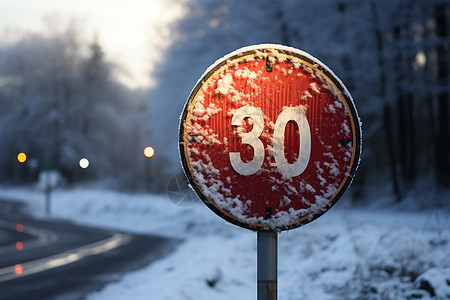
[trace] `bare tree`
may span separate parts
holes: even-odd
[[[43,33],[34,33],[26,34],[17,42],[5,46],[1,49],[0,78],[4,80],[4,84],[0,86],[0,121],[4,126],[0,130],[0,136],[8,141],[7,149],[1,149],[8,154],[0,157],[0,167],[12,170],[16,167],[13,157],[19,151],[27,152],[29,156],[38,160],[41,168],[57,168],[69,179],[81,179],[78,161],[83,157],[87,157],[91,162],[91,166],[84,175],[89,177],[131,177],[137,173],[135,169],[139,143],[139,119],[137,103],[132,102],[135,95],[116,80],[114,76],[115,66],[105,59],[104,51],[96,38],[92,42],[88,42],[76,22],[69,22],[67,26],[54,28]]]

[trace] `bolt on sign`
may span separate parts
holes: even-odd
[[[280,231],[295,228],[310,222],[319,217],[334,205],[352,181],[359,163],[361,148],[361,126],[357,111],[349,92],[329,68],[307,53],[290,47],[266,44],[242,48],[216,61],[203,75],[189,96],[181,117],[179,137],[179,150],[185,174],[196,193],[209,208],[225,220],[247,229],[258,231]]]

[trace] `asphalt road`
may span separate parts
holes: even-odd
[[[155,236],[139,235],[81,226],[62,221],[50,221],[36,220],[22,213],[19,204],[12,202],[0,200],[0,299],[4,300],[25,299],[62,299],[66,300],[77,299],[83,299],[88,293],[100,289],[110,282],[117,281],[125,273],[145,266],[157,259],[162,257],[175,248],[179,242]],[[122,299],[119,294],[117,299]]]

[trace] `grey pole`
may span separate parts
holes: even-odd
[[[277,232],[258,232],[257,235],[257,300],[277,300],[277,257],[278,259],[277,250]]]

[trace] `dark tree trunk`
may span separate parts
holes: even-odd
[[[436,36],[439,42],[439,43],[436,49],[437,57],[437,81],[440,88],[437,99],[438,103],[437,118],[437,138],[435,147],[436,151],[436,173],[439,184],[445,187],[450,183],[450,155],[449,112],[449,103],[450,99],[448,90],[450,85],[449,74],[449,62],[450,52],[448,42],[444,42],[446,38],[448,40],[450,32],[449,28],[450,26],[448,18],[450,14],[450,5],[444,1],[435,6]]]
[[[386,67],[383,56],[384,50],[383,39],[383,35],[380,28],[376,4],[375,0],[371,0],[371,10],[374,22],[375,23],[373,27],[376,41],[379,69],[380,91],[380,97],[384,99],[383,120],[384,129],[389,163],[389,168],[391,175],[392,183],[392,187],[398,202],[400,202],[402,198],[398,177],[397,167],[397,159],[394,141],[393,129],[393,125],[391,121],[391,109],[387,100],[386,86],[387,82],[386,77]]]
[[[401,173],[402,183],[408,186],[412,184],[415,179],[416,159],[416,149],[414,136],[416,134],[413,108],[414,102],[413,96],[408,86],[411,82],[412,76],[414,59],[413,40],[414,33],[412,23],[416,21],[411,15],[411,3],[403,3],[402,8],[397,13],[397,24],[393,29],[392,34],[394,38],[394,45],[396,53],[393,64],[396,66],[394,70],[396,77],[396,119],[398,140],[397,141],[399,153],[398,159],[401,169]]]
[[[282,1],[279,0],[275,2],[277,6],[276,9],[276,19],[277,17],[279,23],[281,36],[281,40],[282,44],[289,46],[291,46],[292,45],[291,36],[285,15],[283,7]]]
[[[410,93],[400,93],[397,102],[397,116],[399,144],[399,160],[401,165],[402,177],[406,183],[411,184],[415,178],[415,169],[416,161],[414,134],[415,135],[413,109],[413,101]]]
[[[392,187],[396,197],[397,202],[400,202],[402,198],[402,193],[400,189],[400,185],[398,181],[397,170],[397,164],[395,158],[396,157],[395,152],[394,140],[393,131],[393,125],[391,121],[391,109],[389,105],[385,105],[383,111],[383,122],[387,148],[389,155],[389,167],[392,177]]]

